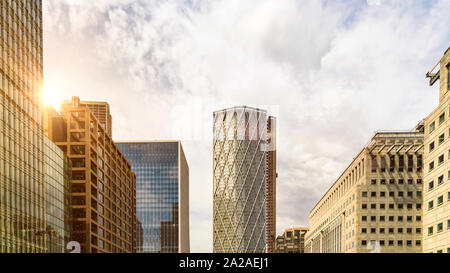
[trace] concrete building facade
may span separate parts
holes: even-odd
[[[425,119],[424,160],[424,181],[425,185],[424,190],[424,213],[423,226],[424,232],[423,247],[423,251],[436,253],[445,252],[450,253],[450,140],[450,80],[450,47],[444,54],[438,63],[440,68],[437,73],[428,72],[427,76],[430,77],[430,85],[433,85],[436,81],[440,80],[439,95],[439,106]]]
[[[269,137],[269,131],[272,136],[276,136],[275,119],[267,116],[267,111],[250,107],[243,106],[230,108],[214,112],[213,141],[213,252],[233,253],[256,252],[261,253],[273,251],[275,232],[274,222],[276,221],[275,211],[276,163],[276,155],[275,151],[276,143],[275,137]]]
[[[276,248],[275,253],[304,253],[305,249],[305,240],[306,234],[309,230],[309,228],[300,227],[298,228],[294,228],[286,229],[281,235],[277,236],[276,241]]]
[[[137,253],[190,253],[189,206],[189,169],[181,142],[177,141],[121,141],[116,143],[120,150],[130,163],[133,171],[136,175],[136,212],[138,227]]]
[[[107,102],[89,101],[79,101],[79,106],[82,107],[88,107],[91,111],[96,117],[99,123],[103,128],[108,135],[112,137],[112,117],[110,113],[110,107],[108,103]],[[71,105],[72,105],[72,101],[68,100],[69,101],[64,101],[61,105],[61,111],[62,113],[66,112],[66,109],[70,109]]]
[[[79,98],[73,96],[72,105],[59,114],[53,109],[46,107],[45,120],[45,129],[50,139],[66,154],[70,161],[72,175],[71,179],[73,226],[71,240],[81,243],[81,253],[102,253],[106,252],[125,253],[135,252],[136,246],[136,176],[132,171],[129,163],[112,140],[110,134],[106,133],[95,115],[87,106],[80,104]]]
[[[422,177],[423,153],[423,125],[421,122],[412,132],[378,132],[356,157],[338,179],[310,212],[310,231],[306,234],[305,252],[312,253],[359,253],[370,252],[409,253],[422,251],[423,182]]]

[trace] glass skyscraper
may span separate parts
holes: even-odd
[[[189,171],[185,156],[180,141],[146,141],[142,142],[116,142],[117,146],[131,164],[132,170],[136,175],[136,188],[137,253],[185,253],[189,251]]]
[[[71,178],[71,171],[68,158],[58,146],[51,141],[48,137],[44,137],[45,157],[45,189],[46,211],[46,229],[39,233],[46,238],[47,253],[64,253],[72,231],[71,196],[70,186]]]
[[[268,116],[265,110],[242,106],[214,112],[213,144],[213,252],[238,253],[257,253],[272,252],[274,248],[275,226],[276,217],[275,212],[276,164],[275,147],[276,123],[274,118]]]
[[[46,252],[46,239],[39,234],[46,229],[45,217],[44,158],[44,147],[42,124],[42,99],[40,92],[43,81],[42,0],[0,0],[0,170],[0,252]]]

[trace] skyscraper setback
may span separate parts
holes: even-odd
[[[10,1],[2,0],[0,4],[1,11],[0,34],[0,163],[0,252],[46,252],[46,236],[39,236],[40,232],[46,229],[45,218],[44,157],[44,141],[42,127],[42,100],[40,94],[43,81],[42,4],[42,0],[32,1]]]
[[[79,107],[88,107],[90,110],[96,117],[99,123],[108,135],[112,136],[112,117],[110,113],[110,108],[108,103],[106,102],[90,101],[80,101],[79,103]],[[61,105],[61,112],[63,113],[67,111],[65,110],[69,108],[72,106],[72,102],[73,101],[69,100],[68,101],[64,101]]]
[[[275,222],[276,155],[275,151],[276,143],[276,123],[274,117],[268,117],[267,111],[245,106],[241,106],[214,112],[213,138],[213,252],[256,252],[260,253],[272,252],[274,248]]]
[[[190,251],[189,224],[189,170],[182,146],[180,141],[133,141],[131,142],[117,142],[116,144],[131,164],[132,168],[136,175],[136,201],[137,231],[137,253],[186,253]]]

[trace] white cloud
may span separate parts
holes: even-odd
[[[191,179],[191,251],[212,251],[212,182],[211,141],[212,111],[236,105],[263,105],[276,110],[279,122],[278,181],[278,231],[293,225],[307,225],[309,211],[377,129],[410,129],[437,104],[437,90],[428,87],[423,74],[437,61],[448,46],[450,20],[445,11],[450,9],[449,1],[438,1],[433,5],[412,1],[282,1],[261,0],[255,1],[220,0],[208,1],[123,1],[48,0],[44,9],[45,69],[45,82],[67,98],[75,94],[86,100],[107,100],[112,106],[114,139],[182,139],[190,169]]]

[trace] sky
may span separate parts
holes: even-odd
[[[429,87],[425,76],[450,45],[450,0],[423,1],[415,0],[322,0],[166,0],[44,0],[44,90],[47,103],[56,106],[58,102],[76,96],[83,100],[107,101],[111,107],[114,140],[181,140],[190,169],[190,228],[191,252],[212,252],[212,111],[234,106],[245,105],[266,109],[278,118],[277,155],[277,233],[294,226],[307,226],[310,211],[377,130],[410,130],[438,105],[438,86]]]

